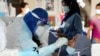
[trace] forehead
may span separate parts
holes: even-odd
[[[100,9],[100,6],[96,6],[96,9]]]

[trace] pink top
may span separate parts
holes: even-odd
[[[90,25],[92,25],[93,26],[92,35],[93,38],[100,38],[100,18],[99,18],[95,16],[96,17],[92,17],[90,21]]]
[[[61,12],[60,17],[61,22],[64,18],[65,14],[63,13],[62,14]]]

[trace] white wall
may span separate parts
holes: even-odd
[[[44,4],[45,0],[25,0],[23,1],[29,3],[29,6],[31,10],[37,7],[45,8],[45,2]]]
[[[28,3],[31,10],[34,9],[35,5],[36,5],[36,1],[34,0],[25,0],[23,1]]]

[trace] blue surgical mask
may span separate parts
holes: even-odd
[[[69,55],[71,55],[75,54],[75,49],[69,46],[68,45],[66,51],[67,51]]]
[[[63,8],[65,13],[68,13],[70,10],[68,6],[64,6]]]

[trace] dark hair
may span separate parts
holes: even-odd
[[[96,6],[96,7],[99,6],[100,6],[100,4],[99,2]]]
[[[81,16],[80,13],[80,9],[78,3],[77,4],[76,0],[62,0],[62,3],[63,1],[66,5],[67,3],[67,7],[68,5],[70,10],[66,15],[65,13],[65,17],[63,21],[66,21],[72,14],[77,13]]]
[[[20,4],[20,8],[23,8],[27,5],[29,4],[25,2],[21,2]]]

